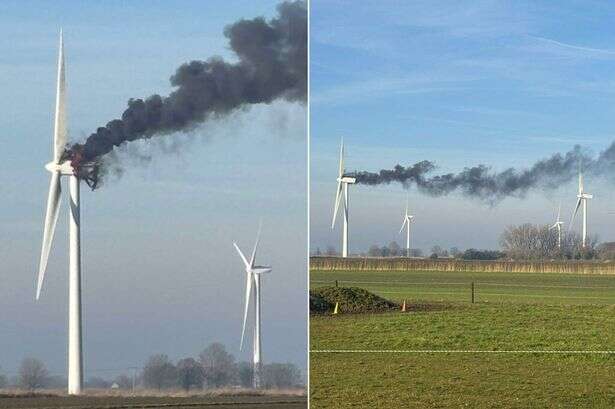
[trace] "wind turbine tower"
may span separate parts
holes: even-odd
[[[54,136],[53,160],[44,166],[51,174],[44,228],[42,248],[37,281],[36,299],[39,299],[59,213],[61,198],[61,176],[68,177],[69,189],[69,300],[68,369],[68,394],[79,395],[83,387],[82,317],[81,310],[81,259],[80,236],[80,180],[75,174],[70,162],[61,158],[67,142],[66,111],[66,91],[65,62],[62,31],[60,33],[60,40],[58,62],[57,85]]]
[[[334,211],[331,228],[334,229],[336,218],[341,201],[343,204],[343,221],[342,244],[342,257],[348,257],[349,241],[349,184],[356,184],[356,179],[357,178],[345,175],[344,160],[344,148],[343,139],[342,139],[340,148],[338,173],[337,180],[337,186]]]
[[[254,248],[249,262],[236,243],[232,243],[245,265],[246,277],[246,285],[244,315],[240,345],[240,350],[242,350],[248,314],[249,313],[251,296],[253,297],[255,318],[253,346],[253,385],[254,389],[259,389],[262,385],[262,365],[261,342],[261,275],[271,272],[272,268],[268,266],[261,266],[255,265],[255,258],[258,246],[261,228],[259,227]]]
[[[561,203],[558,208],[558,211],[556,221],[550,228],[551,229],[557,229],[558,238],[557,243],[558,249],[561,249],[561,234],[563,223],[560,218],[561,210]]]
[[[414,218],[414,215],[410,215],[409,212],[409,201],[407,200],[405,215],[403,221],[402,225],[399,232],[401,234],[405,226],[407,228],[406,237],[406,256],[409,257],[411,256],[410,237],[410,232],[411,226],[409,225],[413,222]]]
[[[579,191],[577,196],[578,200],[571,220],[571,226],[577,213],[580,206],[582,205],[583,209],[582,234],[582,247],[585,248],[586,247],[587,233],[587,201],[593,198],[593,194],[589,194],[584,191],[583,178],[582,171],[579,171]]]

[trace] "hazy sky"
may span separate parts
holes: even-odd
[[[578,143],[597,154],[615,140],[615,5],[606,1],[426,1],[332,2],[317,0],[311,1],[311,199],[311,247],[340,246],[341,231],[330,229],[340,137],[344,136],[347,149],[347,170],[377,170],[398,164],[407,165],[423,160],[435,161],[441,172],[456,172],[482,162],[495,170],[527,166],[556,152],[566,152]],[[530,193],[525,199],[508,199],[494,207],[456,195],[436,199],[410,191],[410,204],[415,217],[413,245],[426,250],[435,244],[443,246],[497,248],[500,233],[508,223],[553,223],[560,199],[566,227],[576,200],[575,182],[555,191]],[[382,187],[351,186],[351,251],[365,251],[372,243],[404,242],[399,233],[407,194],[399,184]],[[589,230],[604,240],[614,240],[615,215],[608,213],[615,209],[613,187],[601,181],[586,179],[586,188],[595,197],[589,204]]]
[[[306,106],[282,102],[241,111],[222,121],[208,123],[187,135],[174,135],[172,143],[138,144],[121,155],[136,154],[152,157],[141,166],[127,167],[121,179],[113,178],[95,193],[82,186],[84,342],[86,376],[105,376],[134,365],[141,366],[150,354],[166,353],[173,359],[197,355],[209,342],[220,341],[239,359],[248,359],[251,351],[238,352],[245,280],[244,266],[232,247],[233,239],[249,253],[261,216],[264,222],[258,263],[273,265],[273,272],[263,280],[263,361],[292,362],[306,368]],[[0,373],[14,373],[24,355],[44,359],[52,373],[65,375],[67,342],[67,209],[64,201],[41,299],[35,303],[35,278],[38,265],[49,174],[42,166],[50,160],[59,26],[64,27],[67,68],[69,132],[71,140],[79,140],[123,111],[129,98],[171,91],[168,79],[182,62],[218,55],[233,59],[222,34],[224,27],[242,17],[274,16],[277,1],[214,1],[52,2],[7,1],[0,3],[0,130],[0,280]]]

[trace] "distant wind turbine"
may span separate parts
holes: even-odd
[[[335,225],[336,217],[343,196],[343,221],[342,244],[342,257],[348,257],[349,241],[348,233],[349,223],[349,185],[356,183],[356,178],[345,175],[344,160],[344,147],[343,140],[342,138],[340,149],[336,196],[332,222],[331,227],[333,229]]]
[[[405,213],[401,227],[399,233],[401,234],[405,226],[406,228],[407,226],[406,239],[406,253],[407,257],[411,257],[410,238],[410,232],[411,228],[410,224],[414,221],[414,216],[409,214],[409,199],[407,199],[407,201]]]
[[[571,220],[570,225],[571,227],[580,206],[582,203],[583,209],[582,234],[582,247],[585,248],[586,246],[587,232],[587,200],[592,199],[594,195],[585,193],[584,189],[582,172],[583,171],[579,170],[579,192],[577,196],[578,200],[573,214]]]
[[[255,265],[255,261],[260,235],[261,227],[259,227],[254,247],[249,263],[244,255],[236,243],[232,243],[245,265],[246,277],[246,285],[244,315],[240,345],[240,350],[242,350],[251,296],[254,296],[255,316],[255,320],[253,346],[253,386],[256,390],[262,386],[262,367],[261,344],[261,282],[260,284],[261,275],[272,271],[272,268],[268,266],[261,266]]]
[[[51,174],[44,228],[42,247],[39,267],[36,294],[36,299],[39,299],[59,213],[61,198],[61,177],[66,176],[69,180],[70,209],[69,214],[69,303],[68,366],[68,394],[77,395],[81,393],[83,385],[82,339],[81,288],[80,211],[80,180],[75,174],[70,162],[61,159],[67,142],[65,62],[62,32],[60,32],[55,118],[53,160],[44,166]]]
[[[557,229],[558,239],[557,244],[559,249],[560,247],[561,249],[561,235],[562,227],[564,223],[560,220],[561,208],[561,203],[558,208],[558,211],[556,221],[549,229]]]

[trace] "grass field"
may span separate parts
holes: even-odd
[[[4,409],[15,408],[23,409],[28,408],[81,408],[86,409],[103,408],[107,409],[132,408],[207,408],[215,407],[234,409],[260,409],[264,408],[287,409],[298,409],[307,407],[307,401],[305,397],[297,396],[276,396],[242,395],[240,396],[225,396],[155,397],[87,396],[72,397],[64,396],[0,397],[0,408]]]
[[[339,271],[333,272],[312,271],[310,277],[312,288],[325,285],[330,286],[337,280],[340,286],[351,286],[363,288],[389,299],[399,301],[405,298],[417,300],[434,301],[471,301],[471,283],[475,282],[475,297],[477,301],[490,302],[503,302],[553,304],[615,304],[615,275],[599,275],[508,273],[430,272],[423,271],[417,272],[364,272]]]
[[[615,276],[587,276],[547,274],[456,273],[410,272],[312,272],[312,286],[329,285],[336,279],[340,285],[362,287],[393,300],[421,301],[439,305],[433,311],[360,315],[312,316],[310,326],[310,383],[312,408],[339,408],[362,407],[389,408],[443,408],[458,407],[483,408],[615,408],[615,354],[569,354],[490,352],[472,353],[416,352],[421,350],[546,351],[615,350]],[[477,303],[470,304],[470,284],[474,280]],[[313,352],[331,350],[361,351],[357,352]]]

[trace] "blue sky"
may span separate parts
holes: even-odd
[[[250,351],[238,352],[245,278],[242,263],[232,247],[233,239],[249,252],[261,217],[264,225],[258,262],[273,265],[274,271],[263,280],[264,360],[306,365],[306,106],[279,102],[266,106],[256,106],[220,121],[207,123],[189,134],[174,135],[172,142],[133,145],[119,157],[137,153],[151,156],[151,162],[125,168],[124,176],[111,180],[95,193],[82,187],[85,368],[86,376],[114,374],[106,371],[142,364],[151,353],[166,353],[173,359],[197,355],[209,342],[222,341],[239,359],[248,359]],[[129,98],[171,91],[168,79],[182,62],[218,55],[232,59],[222,33],[225,26],[242,17],[274,16],[277,1],[254,1],[103,2],[1,2],[0,7],[0,111],[0,192],[3,198],[0,215],[0,373],[14,373],[24,355],[44,359],[52,373],[64,374],[66,365],[67,291],[67,207],[63,207],[40,302],[33,301],[49,175],[42,166],[50,160],[58,35],[60,26],[64,28],[67,66],[69,132],[71,140],[80,140],[94,129],[121,114]]]
[[[311,6],[311,247],[340,246],[340,230],[330,231],[339,140],[343,136],[347,146],[347,170],[377,170],[398,164],[409,165],[424,159],[434,161],[442,172],[454,172],[482,162],[497,170],[528,165],[555,152],[565,152],[578,143],[596,153],[608,146],[615,138],[615,5],[605,1],[408,1],[333,2],[313,0]],[[499,233],[510,223],[547,223],[553,220],[559,200],[568,218],[576,196],[574,182],[555,191],[531,193],[526,199],[508,199],[493,207],[456,195],[436,199],[410,191],[410,203],[416,217],[414,244],[426,250],[435,244],[443,246],[497,248]],[[407,194],[398,184],[378,188],[358,186],[351,187],[351,251],[364,251],[373,243],[403,242],[399,232]],[[589,228],[603,240],[613,240],[613,189],[598,180],[586,180],[586,186],[596,197],[590,204]]]

